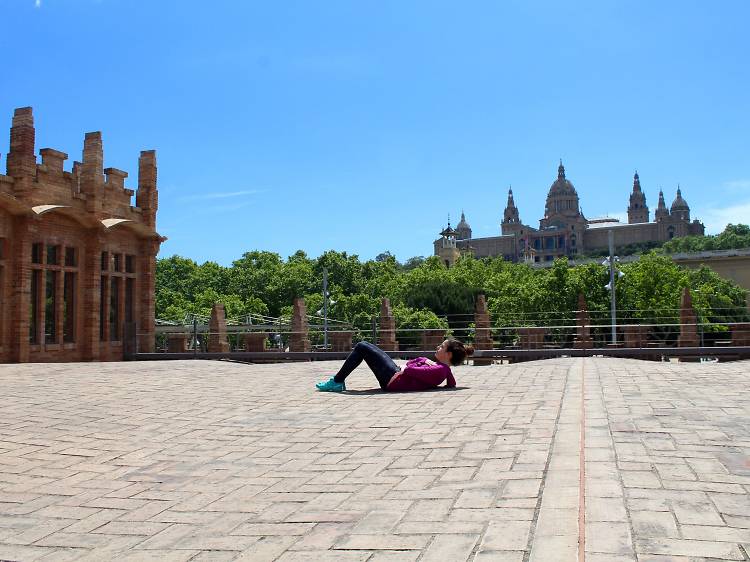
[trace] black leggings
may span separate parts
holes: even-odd
[[[352,351],[334,378],[336,382],[343,382],[350,373],[364,360],[375,375],[382,389],[386,389],[388,383],[396,372],[401,370],[390,357],[382,350],[376,346],[368,342],[363,341],[356,344]]]

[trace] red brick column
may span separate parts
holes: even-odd
[[[583,349],[593,348],[593,339],[590,333],[590,314],[588,313],[586,300],[583,294],[579,292],[578,303],[578,309],[576,315],[576,337],[574,340],[574,348]]]
[[[331,338],[331,349],[335,352],[348,352],[352,350],[352,341],[354,332],[350,331],[334,331],[328,333]]]
[[[493,342],[491,332],[491,325],[490,318],[484,294],[479,294],[476,299],[474,316],[475,330],[474,347],[478,350],[488,350],[493,349]],[[484,359],[480,358],[473,358],[473,365],[492,365],[492,359],[488,358]]]
[[[750,323],[739,323],[731,326],[731,346],[750,346]]]
[[[100,307],[104,305],[100,300],[101,278],[101,254],[103,246],[103,240],[98,231],[91,231],[86,238],[85,246],[82,250],[79,263],[79,284],[80,306],[76,306],[78,315],[76,329],[77,339],[77,345],[80,346],[82,359],[88,361],[96,361],[100,359]]]
[[[227,339],[226,316],[224,305],[221,303],[215,303],[212,309],[209,321],[208,350],[209,353],[221,353],[230,351],[230,345]]]
[[[244,343],[245,351],[250,352],[266,352],[265,343],[268,337],[268,335],[264,332],[249,332],[242,335],[242,340]]]
[[[699,346],[699,340],[697,332],[697,318],[693,307],[691,294],[689,288],[685,287],[682,294],[680,313],[680,335],[678,341],[678,347],[695,347]]]
[[[524,328],[519,328],[518,331],[520,338],[520,347],[523,349],[530,350],[543,349],[544,339],[546,332],[546,328],[542,327],[528,327]],[[529,355],[522,359],[517,359],[517,361],[530,360],[535,360],[543,358],[543,356]]]
[[[31,106],[15,109],[10,132],[10,148],[7,158],[7,174],[15,179],[13,186],[14,195],[22,199],[29,195],[34,187],[32,183],[36,173],[35,138],[35,130],[32,110]]]
[[[289,348],[291,352],[310,352],[311,346],[308,336],[308,325],[306,311],[306,305],[303,298],[295,298],[291,326],[292,331],[289,342]]]
[[[160,244],[160,239],[151,239],[142,240],[138,263],[135,294],[139,296],[139,302],[136,308],[135,320],[137,324],[138,342],[138,352],[154,352],[155,348],[155,285],[156,257]]]
[[[650,330],[650,326],[640,325],[635,325],[631,326],[627,326],[623,327],[623,334],[624,344],[626,348],[644,348],[648,347],[648,335]]]
[[[30,328],[29,313],[31,302],[30,296],[31,282],[31,252],[33,228],[30,219],[19,217],[14,220],[13,230],[15,239],[13,243],[6,279],[9,284],[10,304],[11,311],[9,328],[10,336],[7,340],[10,347],[10,360],[16,362],[28,362],[30,354],[29,332]]]
[[[380,315],[380,329],[378,337],[378,346],[382,349],[388,351],[398,351],[398,343],[395,334],[395,319],[393,315],[389,299],[383,298],[381,302]]]
[[[692,298],[689,288],[685,287],[682,294],[680,312],[680,335],[678,339],[678,347],[696,347],[700,345],[697,329],[697,318],[692,303]],[[700,360],[699,357],[681,356],[678,360],[681,362],[696,362]]]
[[[188,341],[189,335],[185,333],[168,333],[167,336],[167,351],[170,353],[182,353],[188,351]]]
[[[429,351],[437,349],[445,339],[445,330],[441,329],[427,329],[422,331],[421,336],[421,349],[424,350]]]

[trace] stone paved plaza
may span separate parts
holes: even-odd
[[[0,365],[3,406],[0,421],[0,560],[60,560],[441,561],[648,561],[750,560],[750,362],[716,364],[658,363],[603,358],[558,360],[454,369],[459,389],[393,395],[371,390],[376,381],[364,367],[353,374],[346,395],[314,392],[313,383],[331,373],[340,363],[261,365],[198,361],[56,365]]]

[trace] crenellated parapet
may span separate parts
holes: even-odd
[[[29,212],[36,208],[65,208],[68,215],[76,215],[86,223],[104,227],[116,219],[136,226],[141,236],[146,235],[150,231],[153,236],[158,236],[155,231],[158,196],[156,165],[156,153],[152,150],[142,152],[139,161],[138,191],[126,187],[128,172],[112,167],[105,168],[102,132],[85,133],[82,160],[73,162],[70,172],[64,169],[69,154],[53,148],[39,149],[40,163],[35,156],[35,129],[32,107],[15,109],[10,132],[10,146],[6,162],[6,175],[0,174],[0,193],[10,197],[9,206],[23,214],[24,209]]]
[[[0,175],[0,310],[0,362],[123,360],[136,350],[153,350],[155,343],[155,301],[156,257],[163,239],[155,229],[158,195],[155,151],[145,151],[140,154],[137,191],[127,186],[128,172],[114,167],[105,167],[102,132],[85,133],[81,161],[74,161],[67,171],[68,154],[53,148],[42,148],[36,157],[34,118],[30,107],[15,110],[10,133],[10,145],[6,163],[7,175]]]

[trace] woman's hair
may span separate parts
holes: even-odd
[[[447,339],[446,350],[451,353],[451,364],[455,366],[461,364],[467,356],[471,356],[474,351],[474,347],[470,345],[465,345],[457,339]]]

